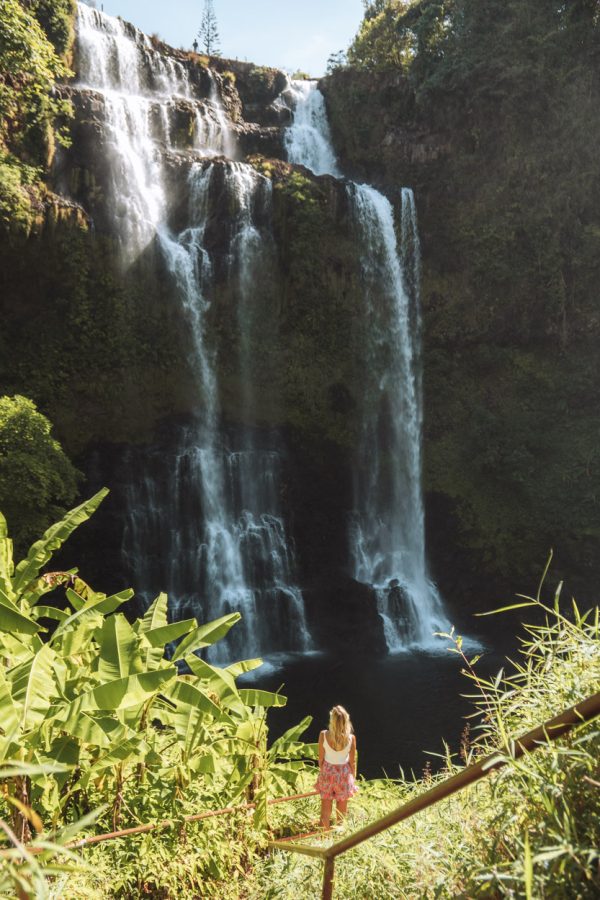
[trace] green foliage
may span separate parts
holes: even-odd
[[[51,90],[56,80],[66,75],[67,71],[34,15],[16,0],[6,0],[0,25],[0,66],[3,76],[0,86],[0,140],[3,145],[28,152],[31,133],[47,126],[58,113],[61,108],[51,96]],[[41,162],[39,154],[32,153],[34,161]]]
[[[0,832],[8,839],[9,847],[3,849],[4,854],[0,868],[0,897],[34,898],[38,900],[48,900],[55,895],[50,879],[58,877],[64,881],[85,872],[88,878],[92,870],[75,853],[64,848],[64,844],[73,839],[81,829],[85,829],[95,822],[101,811],[87,815],[78,822],[56,832],[51,841],[39,836],[27,847],[21,842],[8,823],[0,817]],[[0,779],[30,778],[34,776],[46,776],[68,771],[67,767],[56,765],[36,765],[16,763],[0,766]],[[29,807],[27,814],[35,828],[41,830],[41,820]]]
[[[29,0],[28,6],[30,11],[34,14],[60,57],[67,58],[71,51],[75,36],[74,29],[74,20],[76,12],[76,0]]]
[[[38,411],[34,403],[26,398],[18,395],[14,397],[0,397],[0,505],[7,517],[18,547],[22,548],[41,531],[72,502],[76,495],[80,475],[63,451],[58,441],[52,437],[50,421]]]
[[[348,62],[352,65],[362,66],[370,70],[397,66],[405,67],[411,59],[413,47],[412,42],[408,36],[400,40],[396,26],[399,15],[404,12],[408,4],[408,0],[376,0],[367,5],[364,18],[357,35],[348,51]]]
[[[143,617],[131,624],[119,610],[132,596],[132,590],[109,596],[96,592],[71,573],[41,573],[51,557],[78,525],[92,514],[107,493],[104,489],[48,530],[16,567],[4,519],[0,518],[0,774],[4,787],[0,806],[14,807],[12,828],[18,842],[28,843],[31,823],[39,832],[75,823],[83,810],[104,806],[99,826],[117,828],[127,817],[129,824],[180,815],[186,793],[205,808],[230,804],[249,794],[256,801],[255,827],[262,828],[266,824],[267,798],[296,785],[302,758],[313,757],[315,752],[297,741],[309,718],[267,748],[266,709],[286,704],[285,698],[265,691],[238,690],[233,673],[209,664],[195,653],[221,639],[240,618],[238,612],[199,626],[195,619],[169,624],[167,596],[161,593]],[[218,854],[208,854],[197,868],[203,877],[224,877]],[[40,598],[65,585],[67,607],[40,605]],[[31,766],[24,775],[11,767],[18,763]],[[253,668],[257,661],[237,664],[240,672]],[[26,867],[24,879],[29,878],[29,859],[20,852]],[[221,862],[227,865],[232,855],[224,853]]]
[[[69,50],[72,39],[72,20],[73,8],[70,0],[62,0],[58,3],[42,0],[27,4],[14,0],[4,0],[0,22],[0,226],[5,231],[12,231],[12,220],[16,230],[27,230],[31,224],[30,197],[26,189],[52,161],[55,137],[66,144],[67,134],[57,124],[70,114],[71,105],[53,93],[54,83],[70,74],[62,56]]]

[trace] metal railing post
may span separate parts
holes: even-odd
[[[332,900],[333,896],[335,861],[335,857],[331,856],[326,858],[325,861],[323,877],[322,900]]]

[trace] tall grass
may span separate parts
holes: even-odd
[[[481,782],[419,814],[339,858],[336,864],[336,898],[371,898],[376,899],[465,897],[588,898],[600,896],[600,729],[594,721],[555,743],[508,765]],[[464,737],[462,761],[446,755],[445,772],[413,782],[370,782],[352,804],[347,830],[362,826],[456,771],[490,753],[505,749],[508,741],[600,689],[600,629],[598,608],[582,615],[574,602],[567,610],[560,610],[558,594],[553,605],[546,605],[538,598],[524,598],[522,605],[535,612],[536,624],[525,625],[518,655],[495,679],[480,679],[472,662],[465,657],[465,672],[474,690],[474,740]],[[309,858],[279,851],[259,861],[240,898],[304,898],[319,896],[322,865]],[[463,654],[459,638],[451,649]]]

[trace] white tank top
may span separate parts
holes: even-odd
[[[345,747],[341,750],[335,750],[329,745],[325,731],[324,736],[325,761],[329,763],[329,764],[340,765],[348,763],[350,750],[352,743],[352,736]]]

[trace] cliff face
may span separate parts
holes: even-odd
[[[298,581],[303,585],[312,633],[330,645],[353,643],[360,630],[365,651],[386,652],[373,592],[342,573],[348,568],[347,523],[352,504],[350,454],[357,441],[361,405],[378,372],[364,370],[365,315],[363,310],[358,243],[343,183],[284,163],[283,130],[291,116],[279,97],[287,81],[281,72],[230,61],[208,60],[157,45],[153,49],[167,64],[181,65],[196,100],[204,98],[213,114],[216,88],[238,159],[249,163],[269,189],[264,209],[259,193],[252,200],[252,223],[264,237],[259,266],[253,270],[252,307],[239,306],[239,273],[231,269],[241,207],[231,161],[198,152],[198,109],[182,95],[169,102],[166,126],[157,113],[151,128],[165,128],[169,138],[158,144],[167,197],[165,225],[173,236],[185,232],[193,215],[190,173],[210,166],[209,209],[202,240],[211,260],[210,306],[205,319],[205,339],[215,368],[222,441],[233,448],[251,433],[253,446],[269,448],[275,431],[283,455],[277,489],[288,535],[296,549]],[[123,253],[123,229],[131,216],[130,199],[116,190],[113,139],[106,128],[105,95],[70,83],[59,90],[74,106],[70,148],[58,151],[49,180],[49,199],[29,237],[15,237],[0,246],[3,392],[30,395],[53,421],[58,439],[89,478],[88,490],[105,483],[113,490],[101,513],[73,547],[92,581],[108,590],[132,579],[122,552],[132,488],[144,477],[167,480],[180,450],[179,441],[211,402],[198,378],[198,353],[190,320],[156,234],[135,254]],[[348,629],[326,625],[348,607]],[[151,588],[163,586],[158,569]],[[248,390],[248,365],[253,389]]]
[[[341,169],[351,177],[377,185],[395,203],[404,184],[416,193],[423,249],[425,476],[429,558],[443,594],[467,610],[496,604],[500,592],[533,583],[553,547],[557,569],[577,591],[588,590],[600,573],[599,478],[597,461],[599,224],[600,192],[584,140],[576,171],[568,166],[557,133],[550,152],[543,122],[516,129],[497,120],[493,139],[434,114],[416,102],[414,89],[398,72],[364,72],[345,69],[322,81]],[[359,242],[342,183],[284,163],[283,131],[291,114],[279,98],[286,78],[275,70],[224,60],[209,60],[156,44],[153,51],[184,69],[196,95],[209,101],[216,83],[241,158],[272,185],[269,209],[254,209],[256,225],[269,235],[256,277],[253,307],[240,315],[231,286],[232,211],[236,208],[226,160],[213,159],[206,241],[215,268],[207,327],[215,360],[224,433],[233,442],[242,428],[252,429],[259,446],[276,430],[285,448],[279,491],[288,530],[296,545],[300,579],[316,622],[319,603],[339,608],[347,597],[349,615],[366,600],[339,572],[348,568],[347,523],[353,501],[350,458],[381,360],[365,361],[366,331]],[[147,456],[169,458],[179,433],[207,403],[198,384],[189,319],[177,298],[157,240],[150,240],[138,255],[124,263],[115,224],[119,216],[106,142],[104,96],[70,84],[60,90],[74,105],[71,148],[59,150],[33,232],[0,244],[1,374],[4,392],[29,394],[55,424],[58,438],[95,485],[108,482],[114,495],[88,540],[96,548],[97,582],[106,587],[106,559],[110,561],[116,586],[128,575],[118,568],[129,481]],[[169,109],[169,147],[164,146],[164,168],[168,182],[168,224],[174,233],[185,227],[189,204],[189,173],[198,160],[195,110],[185,97],[176,97]],[[381,629],[372,607],[365,621],[373,650],[382,647]],[[248,394],[243,360],[252,360],[252,394]]]
[[[425,422],[425,485],[427,493],[429,545],[435,575],[447,596],[468,597],[473,605],[483,605],[501,589],[516,590],[534,582],[552,548],[555,552],[553,574],[566,578],[570,588],[590,597],[600,574],[600,470],[596,448],[598,430],[600,305],[598,295],[600,271],[600,184],[586,127],[597,133],[600,123],[593,93],[569,95],[574,86],[557,87],[552,114],[521,108],[517,118],[496,105],[483,114],[469,95],[437,105],[416,95],[415,85],[397,71],[370,72],[341,69],[322,82],[337,150],[345,172],[375,182],[392,196],[403,183],[414,189],[418,205],[423,251]]]

